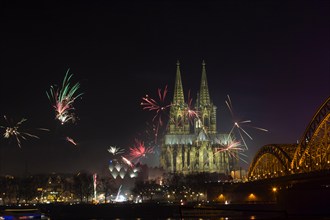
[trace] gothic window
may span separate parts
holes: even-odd
[[[200,119],[197,119],[196,123],[195,124],[196,128],[201,128],[202,127],[202,123]]]
[[[183,127],[183,120],[181,115],[179,115],[177,119],[177,123],[178,127]]]
[[[204,124],[205,127],[209,127],[209,119],[206,114],[205,116],[204,114],[204,120],[203,118]]]

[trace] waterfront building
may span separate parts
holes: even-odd
[[[202,67],[202,72],[199,92],[198,92],[195,105],[193,110],[191,105],[190,100],[186,101],[184,95],[184,91],[181,78],[180,63],[177,61],[173,100],[170,107],[170,117],[162,143],[160,161],[160,165],[166,172],[173,173],[189,174],[205,172],[210,173],[224,173],[229,175],[232,170],[237,168],[238,160],[238,153],[233,151],[229,152],[224,149],[235,141],[234,137],[230,134],[226,133],[219,133],[217,130],[217,108],[213,103],[210,96],[207,79],[205,62],[203,60]]]

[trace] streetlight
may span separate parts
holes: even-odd
[[[273,187],[272,190],[272,191],[274,195],[274,201],[276,204],[277,200],[276,194],[277,190],[277,187]]]

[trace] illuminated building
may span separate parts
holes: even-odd
[[[185,101],[183,88],[181,79],[180,64],[177,62],[176,76],[173,99],[170,109],[170,118],[165,135],[163,139],[161,148],[160,165],[166,172],[188,174],[204,172],[211,173],[222,173],[229,174],[236,166],[238,162],[238,155],[232,152],[230,154],[226,151],[221,151],[227,146],[234,141],[234,137],[228,134],[221,134],[217,132],[216,120],[217,116],[216,112],[217,108],[212,102],[209,92],[206,73],[206,66],[203,60],[202,67],[202,74],[200,88],[196,101],[194,109],[195,117],[191,118],[191,111],[190,100]]]

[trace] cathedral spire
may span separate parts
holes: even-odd
[[[175,105],[180,105],[184,104],[184,96],[182,83],[180,70],[180,66],[179,59],[176,64],[177,65],[176,76],[174,92],[173,103]]]
[[[209,105],[211,104],[210,99],[209,91],[208,86],[206,74],[206,69],[205,67],[206,65],[203,59],[202,66],[202,73],[200,89],[199,94],[199,101],[200,105],[204,106]]]

